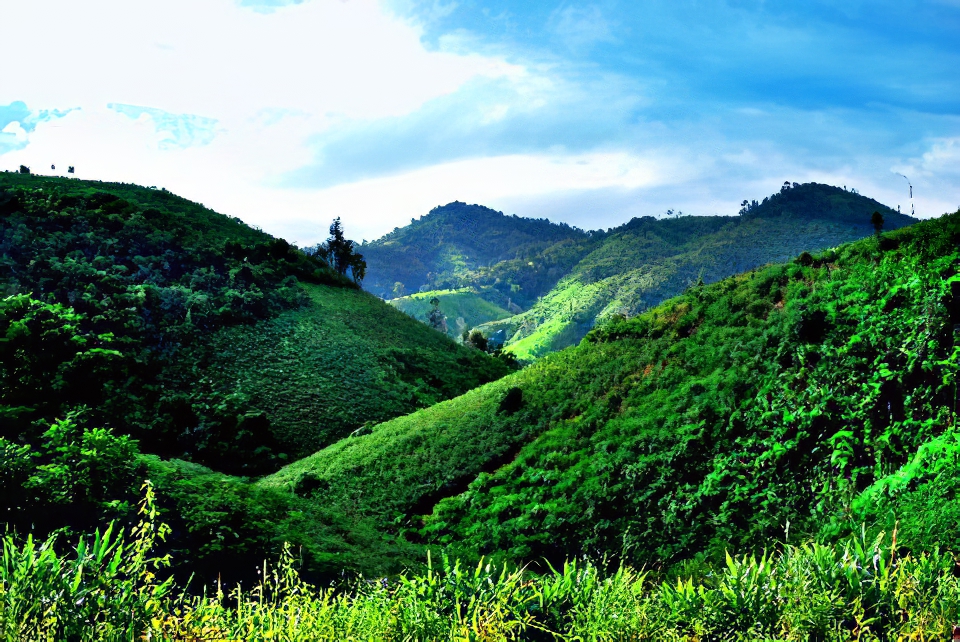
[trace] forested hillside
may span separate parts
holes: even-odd
[[[458,398],[372,428],[372,433],[338,443],[259,481],[259,488],[295,493],[328,506],[347,506],[375,522],[397,542],[413,541],[472,555],[485,554],[532,562],[545,558],[556,563],[582,555],[622,557],[634,564],[661,564],[693,559],[721,560],[725,549],[760,550],[776,540],[837,539],[861,527],[890,529],[898,522],[898,545],[919,549],[942,545],[960,551],[953,527],[959,510],[950,498],[960,480],[955,471],[960,441],[955,431],[957,357],[953,327],[960,319],[957,306],[959,213],[726,279],[696,286],[636,317],[612,317],[578,346],[547,356],[522,371]]]
[[[161,190],[125,185],[1,173],[0,178],[0,374],[0,435],[3,507],[10,527],[41,530],[68,525],[79,529],[104,515],[127,516],[148,467],[157,479],[174,481],[195,474],[261,475],[362,428],[460,394],[508,372],[504,364],[476,350],[460,345],[367,294],[319,259],[230,218]],[[174,513],[187,521],[180,534],[195,533],[197,520],[219,521],[231,485],[223,482],[192,494],[163,486],[164,501],[178,500]],[[216,530],[196,535],[202,542],[219,536]],[[268,541],[277,524],[262,532]]]
[[[365,288],[383,298],[393,298],[428,290],[446,290],[472,286],[481,290],[490,301],[508,309],[511,304],[527,307],[541,294],[549,290],[576,262],[588,248],[589,234],[575,228],[541,219],[530,219],[507,215],[482,206],[455,202],[434,209],[424,216],[374,242],[363,244],[360,249],[369,264]],[[540,268],[532,269],[529,263],[535,259]]]
[[[585,556],[602,561],[588,572],[599,577],[619,561],[672,578],[693,576],[703,587],[650,593],[662,621],[691,627],[680,598],[706,614],[727,549],[745,552],[796,543],[779,558],[785,577],[807,577],[799,566],[841,554],[804,543],[861,542],[843,559],[877,559],[876,533],[897,531],[887,565],[914,551],[938,582],[948,581],[936,547],[956,554],[960,453],[956,422],[958,354],[954,329],[960,322],[960,212],[895,231],[878,231],[853,209],[802,228],[824,240],[848,228],[870,237],[709,283],[710,273],[678,295],[631,317],[613,314],[573,347],[555,352],[510,375],[499,361],[455,342],[356,288],[316,258],[172,195],[143,188],[1,174],[2,276],[8,295],[0,303],[0,475],[6,525],[18,533],[91,529],[105,517],[135,524],[139,485],[150,478],[170,537],[150,543],[157,554],[171,554],[177,579],[247,580],[291,542],[302,576],[329,583],[359,573],[377,578],[421,565],[430,549],[471,562],[482,556],[542,570]],[[659,246],[682,248],[691,225],[728,234],[727,250],[704,250],[735,262],[750,230],[789,230],[798,217],[785,196],[769,216],[750,207],[739,219],[636,220],[604,238],[580,267],[600,283],[623,261]],[[742,558],[723,574],[758,573],[769,565]],[[517,617],[554,618],[524,605]],[[321,450],[258,478],[317,445]],[[648,590],[630,574],[629,594]],[[765,235],[764,242],[782,252],[781,240]]]
[[[882,214],[886,231],[896,229],[916,221],[875,201],[840,188],[814,184],[785,184],[780,192],[759,202],[745,203],[739,216],[638,217],[618,227],[546,244],[531,244],[515,230],[524,219],[492,215],[484,208],[456,204],[435,210],[428,216],[368,246],[383,264],[378,270],[389,273],[389,265],[420,274],[424,288],[469,287],[480,297],[516,314],[490,322],[481,315],[446,315],[449,329],[458,318],[466,329],[477,327],[488,337],[506,344],[507,349],[521,359],[530,360],[578,342],[597,323],[618,314],[633,315],[679,293],[700,280],[707,283],[771,262],[785,261],[803,251],[816,251],[870,235],[874,230],[870,220],[874,211]],[[503,248],[505,239],[516,238],[516,257],[484,265],[455,258],[480,255],[476,250],[452,250],[465,245],[465,235],[490,235]],[[436,250],[427,268],[409,257],[422,254],[426,239],[445,238],[443,233],[431,237],[428,230],[440,227],[443,222],[452,242],[429,246]],[[393,299],[404,292],[382,288],[381,296]],[[398,307],[412,309],[406,299],[396,300]],[[441,308],[452,307],[440,292]]]
[[[813,183],[788,187],[764,201],[745,206],[738,217],[685,217],[657,220],[650,217],[636,219],[605,234],[596,249],[582,259],[564,279],[526,311],[512,318],[479,327],[486,334],[504,336],[509,350],[522,359],[531,359],[578,342],[593,326],[615,315],[634,315],[675,295],[697,282],[709,283],[764,264],[784,261],[804,251],[814,252],[873,234],[872,212],[881,212],[884,229],[893,230],[916,221],[910,217],[901,215],[873,200],[838,188]]]
[[[708,283],[764,264],[783,261],[804,251],[816,251],[869,235],[874,231],[870,219],[875,210],[884,217],[884,229],[893,230],[916,221],[872,200],[838,188],[813,183],[791,186],[759,203],[746,204],[738,217],[681,217],[673,219],[640,218],[607,232],[591,253],[587,254],[553,289],[527,310],[515,317],[479,327],[487,335],[504,336],[507,349],[522,359],[531,359],[576,343],[598,323],[615,315],[634,315],[677,294],[699,281]]]

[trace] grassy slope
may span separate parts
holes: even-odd
[[[507,373],[500,363],[454,342],[391,308],[268,235],[167,192],[136,186],[2,173],[0,187],[20,196],[4,200],[2,282],[7,293],[32,292],[75,309],[89,318],[81,323],[113,332],[118,341],[134,341],[131,359],[147,364],[130,374],[141,384],[122,405],[149,408],[149,412],[104,414],[100,420],[123,431],[140,422],[139,438],[162,432],[158,444],[180,440],[179,432],[227,432],[264,410],[279,451],[295,456],[328,444],[369,422],[379,422],[456,395]],[[283,299],[273,300],[276,291],[286,292]],[[288,403],[292,395],[299,403],[295,409]]]
[[[815,251],[867,236],[872,230],[869,224],[871,212],[880,210],[887,220],[886,229],[895,229],[913,221],[874,201],[830,186],[807,184],[779,193],[742,217],[687,217],[671,220],[637,219],[607,234],[596,249],[582,259],[572,271],[530,309],[511,318],[488,324],[480,329],[489,335],[499,331],[506,333],[508,350],[522,359],[531,359],[578,342],[596,323],[617,314],[634,315],[682,291],[702,277],[706,283],[768,263],[781,262],[806,250]]]
[[[807,249],[814,251],[839,244],[865,235],[864,230],[854,230],[849,226],[815,220],[807,224],[789,220],[757,219],[742,221],[726,219],[725,225],[701,235],[691,235],[688,242],[678,245],[659,245],[659,256],[638,257],[631,251],[637,243],[636,234],[628,232],[608,238],[602,247],[586,258],[573,274],[565,278],[529,310],[499,323],[489,324],[480,329],[487,333],[505,329],[509,338],[507,345],[510,351],[522,359],[532,359],[577,343],[595,324],[618,314],[633,315],[655,305],[694,284],[701,276],[706,283],[761,265],[785,260]],[[606,268],[613,257],[619,258],[620,272],[594,280],[592,273],[613,271]],[[680,224],[691,222],[682,220],[665,222]]]
[[[156,483],[166,519],[175,527],[169,544],[181,562],[201,574],[248,574],[285,540],[303,544],[309,567],[332,578],[343,569],[382,570],[379,532],[364,525],[370,521],[255,488],[244,479],[220,473],[256,474],[275,469],[284,457],[324,445],[370,422],[381,421],[461,393],[509,371],[499,361],[452,341],[386,304],[275,238],[167,192],[129,185],[0,173],[0,290],[11,296],[0,300],[0,470],[0,505],[8,527],[39,532],[65,526],[84,528],[105,515],[130,520],[140,482],[149,477]]]
[[[286,312],[262,324],[227,328],[214,334],[207,345],[212,354],[206,371],[216,387],[233,387],[251,398],[255,405],[266,412],[280,441],[291,446],[294,455],[306,454],[332,443],[365,424],[379,423],[433,404],[500,377],[506,372],[500,363],[475,350],[462,348],[422,323],[416,322],[368,293],[309,284],[305,286],[311,302],[298,310]]]
[[[929,443],[952,436],[956,370],[951,323],[956,311],[949,280],[956,271],[960,213],[886,235],[882,252],[873,237],[798,263],[768,267],[690,291],[630,320],[613,320],[578,346],[549,356],[522,371],[461,397],[375,427],[371,434],[345,440],[260,481],[260,487],[299,492],[327,506],[346,505],[381,524],[384,530],[480,553],[504,553],[516,559],[558,559],[590,553],[625,554],[635,562],[723,553],[724,547],[757,548],[781,534],[789,518],[792,534],[835,536],[853,528],[856,520],[882,519],[876,510],[897,511],[900,504],[875,489]],[[917,523],[901,542],[923,546],[950,525]],[[937,493],[909,495],[925,511],[935,505]],[[420,530],[418,515],[429,515]]]
[[[513,313],[483,298],[475,288],[464,288],[457,290],[446,290],[430,291],[392,299],[388,302],[396,308],[414,318],[426,322],[431,308],[430,301],[435,297],[440,301],[439,308],[446,318],[449,336],[460,337],[463,331],[471,329],[477,325],[510,317]]]

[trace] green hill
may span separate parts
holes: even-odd
[[[450,548],[464,555],[501,555],[515,560],[558,562],[581,555],[622,557],[635,564],[668,563],[700,557],[722,560],[724,549],[759,550],[784,537],[833,540],[861,527],[891,528],[899,520],[898,543],[916,549],[941,545],[960,552],[954,525],[960,510],[952,499],[960,479],[954,472],[960,446],[955,428],[957,362],[953,324],[958,323],[960,212],[898,231],[693,288],[637,316],[611,318],[577,346],[547,356],[522,371],[454,399],[374,427],[371,433],[339,442],[260,481],[257,488],[294,494],[328,506],[343,506],[373,521],[391,542],[409,541]]]
[[[396,298],[389,300],[389,304],[412,317],[428,324],[432,306],[430,302],[435,298],[439,301],[439,309],[444,315],[448,333],[451,337],[459,338],[465,330],[471,329],[477,325],[510,317],[514,314],[483,298],[475,288],[465,288],[457,290],[449,290],[429,291]]]
[[[8,526],[40,530],[68,525],[81,529],[102,514],[128,516],[145,473],[170,481],[168,497],[179,493],[172,487],[198,476],[211,482],[181,492],[172,512],[183,519],[181,534],[192,532],[207,544],[216,531],[197,534],[198,523],[231,509],[225,505],[237,500],[237,513],[254,513],[243,492],[233,497],[222,473],[257,476],[361,429],[457,395],[509,372],[499,361],[456,342],[401,313],[287,243],[165,191],[129,185],[0,173],[0,330],[0,475]],[[170,469],[165,459],[183,460]]]
[[[509,216],[485,207],[455,202],[434,209],[426,215],[376,241],[362,245],[360,249],[368,264],[365,288],[379,296],[389,298],[430,290],[444,290],[476,287],[486,299],[504,308],[510,308],[512,304],[526,307],[559,280],[589,247],[589,234],[575,228],[541,219],[531,219]]]
[[[248,579],[260,561],[291,541],[308,576],[330,581],[354,571],[377,577],[423,561],[426,547],[467,557],[487,555],[536,564],[590,556],[658,568],[682,563],[693,569],[722,559],[724,550],[758,551],[776,541],[840,540],[864,524],[869,531],[897,528],[900,548],[960,550],[955,534],[960,446],[956,426],[960,213],[724,279],[699,283],[631,318],[614,313],[577,344],[497,380],[506,368],[485,355],[458,345],[340,278],[321,262],[239,223],[161,191],[128,186],[0,174],[1,276],[8,295],[0,303],[0,501],[8,526],[22,532],[88,528],[104,516],[133,521],[139,483],[151,478],[172,532],[162,551],[173,553],[183,577]],[[739,219],[635,220],[615,232],[586,238],[593,250],[576,263],[597,282],[616,277],[617,263],[666,245],[684,250],[692,225],[712,255],[736,263],[736,249],[774,220],[787,232],[794,220],[827,236],[837,226],[869,232],[854,206],[809,226],[784,196],[775,215],[749,210]],[[263,477],[255,478],[316,445],[324,448]],[[671,265],[703,265],[687,247]],[[764,242],[781,249],[779,237],[767,235]]]
[[[634,315],[686,289],[700,280],[707,283],[768,263],[781,262],[804,251],[817,251],[872,234],[870,219],[874,210],[882,213],[887,231],[915,222],[911,217],[901,215],[873,200],[838,188],[812,183],[792,187],[748,208],[738,217],[683,217],[675,219],[638,218],[605,234],[594,249],[531,308],[509,319],[488,324],[480,328],[486,335],[502,337],[508,350],[522,359],[531,359],[578,342],[597,323],[616,315]]]
[[[590,233],[545,221],[506,216],[480,206],[452,202],[362,248],[371,265],[368,289],[422,315],[423,311],[402,297],[423,289],[438,296],[451,328],[458,317],[468,329],[475,327],[525,361],[577,343],[597,323],[618,314],[634,315],[680,292],[701,279],[707,283],[768,263],[787,260],[803,251],[817,251],[872,234],[871,215],[875,211],[882,213],[888,231],[916,221],[858,193],[814,183],[786,185],[778,194],[745,205],[738,217],[637,218],[619,227]],[[445,290],[470,288],[476,296],[515,314],[490,320],[483,314],[446,314],[446,308],[463,307],[459,302],[445,302]]]

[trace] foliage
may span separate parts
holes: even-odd
[[[870,539],[864,533],[834,547],[809,543],[757,556],[726,556],[725,563],[705,575],[683,575],[670,579],[620,566],[611,572],[589,561],[572,561],[541,574],[481,560],[475,567],[444,557],[439,565],[428,562],[424,571],[373,581],[357,580],[337,588],[317,588],[298,576],[296,550],[285,546],[276,565],[264,565],[258,582],[250,589],[216,587],[200,596],[177,591],[170,581],[158,582],[154,570],[166,561],[151,555],[151,546],[164,531],[146,518],[127,544],[108,527],[103,535],[81,541],[72,555],[58,555],[51,540],[38,547],[31,538],[21,544],[6,536],[0,579],[0,624],[7,639],[129,640],[134,638],[166,640],[503,640],[824,640],[944,639],[960,614],[960,584],[951,572],[952,560],[935,550],[914,555],[904,554],[882,534]]]
[[[584,257],[556,286],[529,309],[511,318],[480,327],[488,335],[498,332],[506,333],[506,349],[525,361],[578,342],[596,325],[616,315],[635,315],[662,302],[700,281],[707,283],[769,263],[785,261],[803,251],[817,251],[868,235],[873,228],[870,212],[875,206],[886,211],[893,230],[915,221],[869,199],[825,185],[809,184],[795,186],[763,201],[742,217],[686,217],[656,220],[649,216],[634,220],[603,235],[595,249]]]
[[[158,615],[174,589],[171,579],[161,581],[157,574],[169,561],[154,554],[155,545],[166,536],[168,529],[158,522],[151,486],[146,485],[144,498],[139,508],[140,522],[127,533],[119,532],[113,523],[89,536],[80,537],[71,553],[61,553],[57,535],[38,543],[30,534],[22,542],[9,532],[2,538],[3,558],[0,567],[0,635],[6,640],[132,640],[148,628],[152,619]]]
[[[253,472],[277,466],[276,454],[267,429],[245,450],[224,458],[217,434],[229,433],[250,408],[222,391],[200,390],[184,362],[186,351],[201,352],[205,337],[222,327],[253,324],[302,305],[304,298],[299,279],[350,285],[324,265],[291,248],[285,241],[274,239],[243,224],[162,191],[130,186],[6,174],[0,176],[0,287],[15,297],[0,310],[6,324],[41,324],[40,315],[59,315],[67,332],[79,338],[73,342],[62,340],[56,352],[37,343],[60,336],[37,330],[21,331],[13,340],[20,343],[16,388],[2,392],[20,398],[23,422],[52,421],[81,405],[87,405],[90,421],[137,437],[148,451],[188,457],[236,471]],[[20,318],[20,308],[41,305],[59,306]],[[73,356],[76,342],[90,346]]]
[[[470,285],[480,287],[484,296],[503,307],[510,296],[527,306],[539,294],[547,291],[584,251],[588,234],[575,228],[541,219],[531,219],[509,216],[482,206],[455,202],[437,208],[404,228],[398,228],[381,239],[361,246],[369,265],[368,289],[382,297],[391,297],[398,282],[407,292],[454,289]],[[538,263],[552,263],[547,270],[530,269],[527,263],[538,256]],[[495,274],[487,269],[496,265]]]
[[[320,447],[372,421],[379,421],[458,394],[507,372],[503,366],[433,335],[358,290],[318,258],[305,255],[286,243],[160,189],[0,173],[0,287],[17,296],[0,306],[0,329],[13,333],[4,347],[2,404],[15,407],[19,423],[8,431],[11,436],[29,432],[34,421],[49,422],[85,405],[90,422],[132,435],[146,452],[194,460],[229,473],[256,474],[276,468],[287,457]],[[291,360],[283,383],[270,380],[261,395],[262,365]],[[210,370],[233,347],[242,347],[242,366],[228,365],[229,380]],[[314,415],[291,417],[295,410],[277,408],[286,393],[313,398],[300,410]],[[308,367],[327,366],[316,385],[304,385]],[[46,317],[61,319],[62,331],[42,330]],[[312,349],[293,350],[291,332]],[[344,362],[351,376],[341,377],[335,362]],[[330,415],[330,421],[317,425],[321,415]],[[346,414],[336,406],[351,406]]]
[[[57,528],[90,529],[102,518],[132,519],[136,489],[149,468],[163,492],[162,510],[176,527],[167,546],[180,553],[177,560],[217,576],[220,562],[237,563],[236,576],[242,577],[286,540],[313,546],[317,556],[308,570],[321,574],[383,566],[376,555],[358,553],[377,536],[362,521],[310,509],[294,498],[255,491],[246,481],[211,472],[256,476],[365,427],[454,396],[509,372],[507,365],[430,330],[356,287],[325,263],[259,231],[160,189],[4,173],[0,175],[0,338],[0,498],[5,524],[41,536]],[[232,540],[223,540],[216,520],[230,515],[239,522],[254,515]]]
[[[865,498],[853,503],[872,484],[899,470],[927,443],[953,430],[956,365],[952,327],[955,310],[953,287],[960,213],[862,241],[797,262],[768,267],[712,284],[697,285],[682,295],[634,318],[615,317],[574,348],[555,353],[517,373],[461,397],[374,427],[291,465],[259,482],[260,486],[294,490],[306,479],[314,480],[307,495],[376,520],[393,541],[408,539],[449,547],[465,556],[494,555],[516,560],[560,562],[589,550],[641,564],[676,563],[699,555],[717,561],[727,547],[754,549],[789,529],[791,535],[837,539],[864,521],[885,525],[885,507]],[[910,538],[919,545],[934,545],[936,538]],[[953,487],[942,481],[937,496],[947,496]],[[516,396],[508,412],[503,403],[509,393]],[[945,507],[941,525],[953,515]]]
[[[365,277],[366,269],[366,263],[362,255],[356,251],[357,244],[353,241],[345,238],[340,218],[338,216],[329,227],[330,237],[323,243],[310,250],[308,254],[322,258],[328,264],[339,274],[344,276],[349,272],[354,282],[359,285]]]
[[[477,326],[524,362],[579,342],[596,324],[618,314],[633,315],[661,303],[702,279],[707,283],[772,262],[785,261],[803,251],[816,251],[867,236],[874,228],[870,212],[882,212],[892,230],[916,221],[861,195],[828,185],[810,184],[787,186],[776,195],[746,204],[740,217],[700,216],[639,217],[605,232],[586,232],[545,221],[506,216],[483,207],[451,203],[363,248],[371,263],[370,290],[386,298],[395,297],[399,308],[426,316],[415,296],[401,299],[403,291],[467,289],[494,306],[514,313],[489,319],[446,311],[449,333],[455,337]],[[455,327],[451,320],[464,318],[463,327]]]
[[[233,326],[211,334],[207,340],[202,385],[214,390],[228,389],[248,400],[268,418],[272,433],[289,457],[300,457],[329,445],[357,430],[423,408],[503,376],[509,368],[479,353],[459,347],[449,338],[412,319],[364,292],[306,283],[304,290],[309,297],[309,304],[253,326]]]

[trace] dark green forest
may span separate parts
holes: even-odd
[[[52,633],[125,640],[118,627],[167,639],[267,639],[294,622],[305,628],[282,639],[853,639],[928,639],[960,614],[960,589],[954,575],[960,506],[956,327],[960,326],[960,212],[914,224],[876,203],[836,188],[796,185],[729,218],[636,219],[611,232],[591,233],[485,212],[528,235],[481,242],[488,264],[464,268],[477,273],[547,252],[536,239],[579,255],[548,289],[578,278],[580,288],[625,277],[620,265],[643,261],[634,308],[610,310],[573,346],[547,353],[519,371],[414,319],[363,290],[324,259],[164,191],[128,185],[0,174],[0,500],[6,519],[0,603]],[[423,282],[420,286],[471,287],[457,310],[480,309],[488,283]],[[447,234],[439,210],[421,220]],[[27,614],[33,603],[51,604],[46,616]]]
[[[482,206],[455,202],[434,209],[424,216],[376,241],[362,245],[361,250],[368,263],[367,289],[381,297],[392,298],[429,290],[443,290],[485,286],[483,291],[491,302],[507,308],[510,302],[526,308],[541,294],[547,292],[579,259],[588,248],[591,234],[564,224],[556,224],[544,219],[531,219],[507,215]],[[528,262],[549,264],[548,269],[528,270]]]

